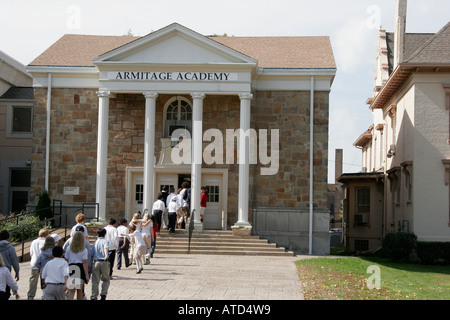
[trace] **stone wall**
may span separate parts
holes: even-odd
[[[261,164],[250,165],[249,222],[253,219],[252,208],[261,207],[270,207],[307,208],[309,200],[309,116],[310,98],[309,91],[303,92],[256,92],[252,101],[251,118],[251,127],[257,129],[280,129],[280,155],[279,170],[274,176],[264,176],[260,174]],[[68,89],[52,88],[50,175],[49,197],[68,203],[95,202],[98,107],[98,97],[94,89]],[[118,94],[110,98],[108,160],[107,216],[118,218],[125,216],[126,167],[143,167],[145,104],[145,97],[141,94]],[[328,106],[328,92],[315,92],[314,179],[314,207],[327,208]],[[35,88],[35,99],[32,178],[32,189],[31,202],[37,203],[38,196],[43,191],[45,181],[46,89]],[[203,107],[203,129],[215,128],[221,130],[225,136],[225,129],[239,129],[240,101],[237,95],[222,96],[206,95]],[[203,164],[204,168],[228,168],[228,227],[237,221],[238,196],[238,164]],[[155,154],[158,158],[161,146],[159,142],[163,132],[163,107],[173,95],[159,95],[156,102]],[[79,195],[64,195],[64,187],[79,186]],[[184,96],[192,101],[188,94]]]

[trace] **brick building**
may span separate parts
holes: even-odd
[[[298,252],[329,253],[327,193],[328,124],[329,95],[336,68],[329,37],[226,37],[204,36],[176,23],[143,37],[112,36],[65,35],[29,64],[28,70],[32,74],[35,100],[31,204],[36,202],[40,193],[47,188],[51,198],[61,200],[66,208],[79,206],[83,203],[97,203],[100,219],[130,217],[137,210],[150,209],[160,190],[172,186],[177,189],[186,178],[191,182],[195,229],[227,229],[235,225],[252,227],[253,232]],[[200,185],[209,189],[209,200],[203,224],[198,220]],[[248,140],[238,129],[250,134]]]

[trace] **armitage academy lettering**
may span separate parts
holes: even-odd
[[[231,74],[224,72],[156,72],[134,71],[118,71],[120,72],[115,72],[115,76],[111,77],[116,80],[133,80],[156,81],[228,81],[232,80]]]

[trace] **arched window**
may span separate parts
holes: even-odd
[[[170,99],[167,103],[164,109],[164,137],[171,137],[173,132],[178,129],[186,129],[191,135],[192,119],[192,109],[191,102],[187,99],[183,97],[177,96]]]

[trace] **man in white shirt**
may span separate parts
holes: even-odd
[[[158,224],[158,230],[162,229],[161,228],[161,221],[162,215],[165,209],[165,206],[162,195],[158,195],[158,199],[154,202],[152,210],[153,210],[153,215],[155,215],[157,224]]]
[[[125,219],[121,219],[120,222],[120,226],[117,227],[118,235],[119,235],[118,240],[119,240],[118,244],[117,255],[117,269],[119,270],[121,269],[122,261],[122,255],[124,256],[125,262],[125,267],[127,268],[131,265],[129,261],[129,257],[128,255],[129,249],[129,245],[130,241],[127,235],[129,234],[129,230],[127,226],[129,222]]]
[[[53,259],[47,262],[42,272],[42,277],[44,284],[44,291],[43,300],[65,300],[65,292],[67,289],[67,281],[69,277],[69,267],[67,261],[63,257],[63,249],[59,246],[55,246],[52,250]]]
[[[117,230],[115,226],[116,221],[114,218],[110,218],[108,224],[105,228],[106,232],[105,238],[109,243],[108,259],[110,264],[110,278],[112,279],[113,268],[117,249],[118,249],[118,241],[119,241],[118,237],[119,235]]]
[[[177,218],[177,214],[179,210],[179,206],[177,201],[177,197],[175,196],[176,197],[172,197],[170,202],[168,205],[168,216],[169,222],[168,229],[169,233],[175,233],[175,227]]]
[[[38,282],[40,278],[40,271],[35,265],[38,257],[41,252],[41,248],[43,247],[45,240],[49,235],[49,232],[47,228],[42,228],[39,232],[39,237],[32,241],[30,248],[30,257],[31,275],[29,281],[29,290],[27,295],[29,300],[33,300],[36,294],[37,286]]]

